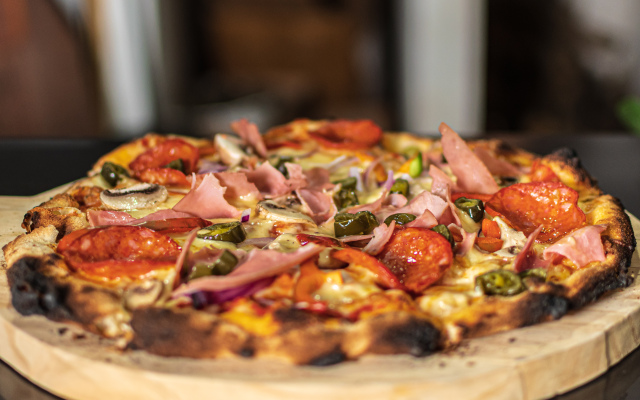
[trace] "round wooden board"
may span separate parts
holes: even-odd
[[[74,327],[53,322],[39,316],[23,317],[11,308],[6,274],[0,272],[0,357],[32,382],[59,396],[80,399],[189,399],[224,395],[236,399],[351,399],[355,398],[378,399],[531,399],[546,398],[578,387],[601,374],[628,354],[640,344],[640,281],[625,289],[608,294],[595,303],[555,321],[464,342],[457,350],[421,358],[406,356],[370,356],[356,362],[348,362],[328,367],[295,367],[277,361],[168,359],[139,352],[121,352],[116,342],[103,339]],[[20,224],[25,211],[49,198],[54,191],[33,197],[0,197],[0,247],[21,233]],[[635,272],[640,266],[640,260],[637,252],[633,255],[631,269]],[[640,232],[640,221],[631,216],[634,232]],[[1,258],[0,271],[7,268]]]

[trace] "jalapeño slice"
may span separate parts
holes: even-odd
[[[470,217],[474,222],[481,222],[484,215],[484,206],[481,200],[475,199],[470,199],[463,197],[459,197],[461,198],[456,199],[454,203],[456,207],[462,211]]]
[[[201,239],[207,240],[228,241],[226,242],[240,243],[246,239],[246,233],[240,221],[215,224],[205,229],[198,231],[197,237]]]
[[[453,247],[455,243],[453,237],[453,236],[448,228],[448,227],[443,224],[440,224],[433,227],[432,230],[440,234],[446,238],[449,242],[452,247]]]
[[[476,285],[480,287],[485,294],[489,295],[512,296],[520,293],[524,291],[525,287],[520,277],[514,272],[507,270],[493,270],[481,275],[476,278]]]
[[[228,250],[224,250],[218,259],[213,264],[197,264],[192,268],[188,278],[188,280],[196,279],[201,277],[214,275],[219,276],[226,275],[233,271],[238,262],[237,258]]]
[[[406,198],[409,194],[409,183],[406,179],[398,178],[394,183],[390,189],[390,193],[396,193],[404,195]]]
[[[105,181],[112,187],[116,186],[122,177],[129,177],[128,171],[123,167],[119,165],[108,161],[103,164],[101,169],[100,174]]]
[[[397,225],[403,225],[412,221],[416,219],[416,216],[412,214],[404,213],[396,213],[398,214],[393,214],[387,217],[384,221],[385,224],[388,225],[394,220],[395,220]]]
[[[340,237],[356,235],[362,235],[371,233],[379,224],[375,216],[369,211],[360,211],[355,214],[345,213],[338,213],[335,217],[334,228],[336,237]]]

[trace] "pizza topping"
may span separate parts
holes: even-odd
[[[224,198],[229,202],[238,201],[251,202],[257,200],[261,200],[262,196],[255,184],[249,182],[245,174],[240,172],[228,172],[219,172],[214,174],[220,183],[220,185],[226,187],[226,191],[224,193]]]
[[[531,183],[519,183],[502,189],[492,197],[485,205],[495,213],[504,216],[512,226],[528,235],[532,233],[538,226],[542,226],[542,230],[537,239],[542,242],[551,242],[563,236],[567,233],[584,225],[586,218],[584,213],[577,205],[579,195],[578,192],[559,182],[533,182]]]
[[[239,243],[243,242],[246,238],[246,233],[241,222],[237,221],[215,224],[205,229],[199,230],[197,234],[198,238],[206,240],[224,241],[228,242]]]
[[[533,163],[531,170],[528,175],[527,175],[532,182],[558,182],[562,181],[559,178],[550,167],[546,165],[541,163],[540,159],[536,159]]]
[[[461,190],[465,191],[489,194],[497,192],[499,188],[493,177],[487,168],[482,162],[469,148],[463,139],[445,123],[441,123],[439,129],[442,136],[442,150],[453,173],[457,178],[457,184]]]
[[[389,193],[392,194],[396,193],[399,194],[403,195],[404,197],[408,197],[409,195],[409,182],[405,179],[399,178],[395,180],[395,181],[391,187]]]
[[[407,228],[396,231],[378,257],[399,279],[411,292],[419,293],[437,281],[451,265],[453,260],[453,255],[450,243],[440,234],[431,230],[420,228]]]
[[[503,177],[516,177],[521,175],[521,171],[513,164],[505,160],[498,158],[484,146],[476,146],[473,150],[473,152],[482,162],[487,168],[491,174]]]
[[[250,122],[246,119],[239,119],[241,120],[233,121],[231,124],[232,129],[241,137],[244,143],[248,145],[255,150],[257,154],[263,158],[267,156],[267,151],[266,146],[261,135],[256,125]]]
[[[307,183],[301,168],[299,164],[285,163],[290,178],[288,179],[268,162],[264,162],[253,171],[244,171],[249,182],[254,183],[261,193],[269,197],[278,197],[289,193],[300,188],[306,187]]]
[[[604,261],[606,257],[600,234],[607,228],[602,225],[595,225],[591,226],[586,226],[570,233],[543,251],[543,259],[550,260],[558,255],[566,257],[580,268],[594,261]]]
[[[141,183],[122,189],[115,189],[105,190],[99,195],[104,205],[112,209],[120,210],[143,209],[152,207],[159,203],[165,201],[169,193],[166,188],[157,184]]]
[[[258,203],[255,209],[258,217],[267,220],[284,222],[291,224],[295,223],[300,224],[308,224],[315,225],[314,221],[307,215],[288,207],[282,206],[271,200],[265,200]]]
[[[200,291],[219,291],[239,287],[265,278],[269,278],[285,272],[309,258],[314,256],[322,251],[324,247],[310,243],[290,253],[284,253],[274,250],[265,250],[255,249],[251,250],[246,258],[230,273],[224,276],[208,276],[194,280],[182,285],[175,290],[172,295],[174,298],[180,296]]]
[[[167,236],[155,232],[147,228],[135,226],[109,226],[111,227],[78,230],[60,239],[57,250],[63,256],[69,266],[91,278],[110,281],[123,278],[140,279],[153,270],[173,267],[180,252],[180,248],[177,243]]]
[[[334,201],[336,205],[339,209],[344,209],[356,206],[360,204],[358,197],[356,193],[356,189],[358,185],[358,179],[355,177],[351,177],[335,182],[335,184],[340,184],[340,190],[336,193],[334,197]]]
[[[542,226],[540,226],[530,234],[521,250],[517,255],[513,263],[513,268],[516,272],[520,272],[525,270],[539,267],[548,265],[548,261],[546,264],[535,255],[531,250],[531,248],[542,230]]]
[[[424,214],[427,213],[439,220],[448,207],[447,203],[441,198],[429,192],[425,191],[419,194],[410,201],[403,207],[395,209],[392,207],[384,208],[377,214],[380,219],[386,219],[386,217],[392,214],[401,213],[412,214],[418,216],[418,218]]]
[[[311,216],[316,224],[321,224],[329,219],[337,212],[337,208],[331,195],[322,191],[305,189],[300,189],[295,192],[297,196],[306,210],[306,213]]]
[[[235,268],[238,263],[238,258],[229,251],[229,250],[220,250],[218,255],[212,262],[204,263],[199,263],[197,262],[192,266],[188,276],[188,281],[206,276],[210,276],[212,275],[219,276],[228,275]]]
[[[366,235],[372,232],[379,224],[379,223],[375,216],[369,211],[360,211],[354,214],[348,213],[338,213],[334,218],[334,226],[335,236],[339,238],[345,236],[362,235]]]
[[[180,233],[188,232],[198,228],[204,228],[212,223],[199,217],[182,217],[180,218],[157,219],[151,220],[147,220],[134,225],[142,226],[163,234]]]
[[[241,164],[244,159],[248,158],[248,156],[232,138],[223,134],[216,134],[214,138],[214,145],[216,150],[220,157],[220,160],[229,167],[233,167]]]
[[[164,140],[156,146],[146,151],[135,159],[129,164],[129,168],[133,171],[135,176],[138,176],[143,170],[161,168],[166,169],[166,166],[173,161],[180,159],[184,166],[184,171],[179,171],[188,174],[196,171],[200,155],[198,149],[194,146],[179,138],[175,138]]]
[[[206,174],[203,178],[200,184],[196,187],[196,181],[192,180],[192,188],[173,208],[173,210],[187,212],[206,219],[221,218],[235,218],[240,215],[240,211],[228,203],[224,197],[226,188],[222,187],[214,174]]]
[[[469,199],[464,197],[460,197],[454,201],[455,206],[475,222],[481,222],[484,216],[484,206],[481,200],[473,199]]]
[[[362,250],[367,253],[372,255],[376,255],[381,252],[383,248],[389,240],[393,234],[396,226],[396,221],[392,220],[388,225],[384,223],[380,225],[373,230],[373,237]]]
[[[350,248],[346,248],[332,253],[332,257],[349,264],[364,268],[374,273],[376,283],[385,288],[392,289],[405,289],[405,287],[396,275],[392,271],[392,270],[371,255],[355,249]]]
[[[309,134],[312,138],[325,147],[345,149],[360,149],[372,147],[378,143],[382,137],[382,130],[372,120],[335,120],[330,122],[326,122],[317,129],[309,132]]]
[[[454,247],[455,243],[453,236],[450,230],[443,224],[439,224],[430,229],[442,235],[450,244],[452,248]]]
[[[476,280],[476,285],[482,290],[484,294],[490,295],[511,296],[518,294],[526,290],[521,278],[514,272],[502,269],[488,272],[477,277]]]
[[[391,215],[387,217],[384,221],[385,224],[388,225],[392,222],[395,221],[397,225],[403,225],[415,220],[416,216],[412,214],[404,213],[397,213]]]
[[[128,177],[130,176],[127,170],[122,166],[109,161],[106,161],[102,166],[100,173],[101,177],[112,187],[116,186],[120,180],[124,177]]]

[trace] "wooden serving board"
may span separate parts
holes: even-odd
[[[0,267],[0,358],[34,383],[59,396],[80,399],[188,399],[223,396],[238,399],[376,399],[530,399],[546,398],[575,388],[597,377],[640,345],[640,282],[606,295],[597,302],[555,321],[468,341],[455,350],[422,358],[407,356],[368,356],[361,360],[328,367],[295,367],[275,361],[166,359],[141,352],[121,352],[117,343],[38,316],[23,317],[11,308],[9,291],[5,273],[6,265],[2,257]],[[31,197],[0,197],[0,247],[22,232],[19,227],[25,211],[49,198],[54,191]],[[640,260],[637,251],[631,260],[634,273],[640,266]],[[640,221],[631,216],[635,232],[640,232]]]

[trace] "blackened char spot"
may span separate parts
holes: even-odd
[[[69,286],[53,281],[39,272],[39,268],[42,264],[43,260],[33,257],[24,257],[16,262],[7,272],[8,279],[11,287],[12,303],[13,307],[23,315],[42,314],[54,319],[70,319],[71,313],[66,306],[66,302],[69,292]]]
[[[338,346],[330,352],[319,356],[313,359],[309,363],[309,365],[316,366],[328,366],[332,365],[337,364],[346,360],[346,356],[342,350]]]
[[[407,349],[408,353],[414,356],[423,356],[434,352],[438,347],[439,343],[440,333],[432,324],[427,321],[416,319],[410,319],[407,323],[392,327],[385,332],[381,339],[395,346]]]

